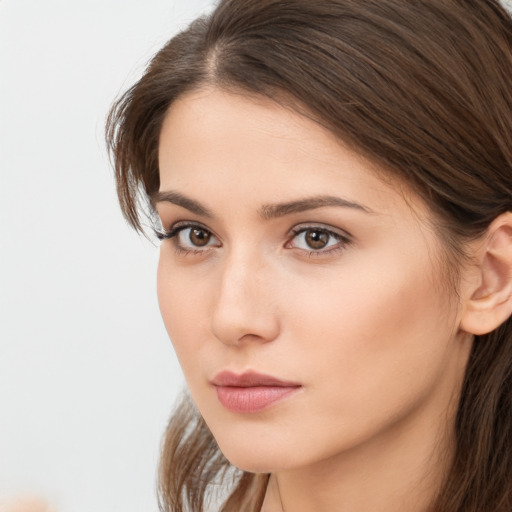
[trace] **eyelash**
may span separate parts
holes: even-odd
[[[338,242],[331,247],[326,249],[312,250],[314,249],[308,250],[303,249],[309,257],[320,257],[328,255],[333,255],[346,249],[351,242],[350,236],[335,231],[326,227],[315,225],[311,225],[309,226],[302,226],[298,228],[292,229],[293,238],[287,244],[287,245],[295,238],[304,233],[313,232],[325,234],[337,241]]]
[[[207,232],[211,234],[210,230],[200,224],[194,223],[187,223],[183,224],[175,224],[171,229],[162,231],[155,229],[155,235],[158,240],[162,241],[171,239],[175,239],[180,233],[186,229],[198,229]],[[208,249],[208,247],[204,249],[190,249],[180,246],[177,240],[173,240],[175,248],[177,254],[184,255],[204,254]]]
[[[286,246],[290,244],[292,240],[300,235],[309,231],[314,232],[321,233],[335,239],[337,242],[332,248],[315,250],[300,249],[310,257],[319,257],[327,255],[331,255],[344,250],[351,243],[351,239],[348,235],[340,233],[326,227],[314,225],[302,226],[291,230],[292,236]],[[162,231],[155,229],[155,235],[158,240],[162,241],[176,238],[180,233],[186,229],[198,229],[206,232],[214,236],[210,230],[200,224],[195,223],[175,224],[171,229]],[[178,254],[188,255],[203,254],[209,250],[212,246],[207,246],[203,249],[191,249],[180,246],[178,240],[174,240],[175,249]]]

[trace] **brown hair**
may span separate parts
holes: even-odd
[[[212,14],[197,20],[170,41],[152,60],[143,77],[113,106],[107,122],[107,139],[114,161],[119,199],[125,216],[132,226],[142,231],[141,210],[152,213],[148,198],[159,189],[158,141],[163,119],[171,103],[183,93],[205,86],[267,96],[319,122],[386,171],[411,185],[433,210],[452,262],[464,254],[464,241],[482,235],[493,219],[512,208],[512,20],[496,0],[222,0]],[[455,459],[433,507],[436,512],[512,511],[512,325],[510,319],[493,332],[476,338],[466,374],[456,422],[457,443]],[[209,490],[223,483],[232,491],[221,509],[225,512],[258,512],[268,476],[241,472],[230,467],[198,412],[186,401],[177,407],[166,432],[161,461],[160,490],[162,510],[203,512]]]

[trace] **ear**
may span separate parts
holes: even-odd
[[[487,334],[495,329],[511,316],[512,312],[512,212],[508,212],[499,216],[492,222],[484,236],[479,242],[476,252],[476,269],[467,283],[469,290],[464,294],[467,298],[465,302],[460,325],[461,329],[471,334],[480,335]]]

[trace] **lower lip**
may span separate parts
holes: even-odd
[[[219,401],[225,408],[232,412],[239,413],[255,413],[266,409],[277,402],[286,398],[298,391],[300,386],[293,386],[286,387],[272,386],[236,387],[228,386],[216,386],[216,390]]]

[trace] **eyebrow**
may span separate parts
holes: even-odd
[[[213,218],[214,216],[210,210],[197,201],[178,192],[172,191],[167,191],[163,192],[159,191],[150,196],[150,202],[154,207],[157,203],[168,202],[184,208],[198,215],[209,218]]]
[[[259,214],[264,220],[268,220],[281,217],[292,214],[325,207],[335,207],[352,208],[367,213],[375,213],[366,206],[339,197],[326,195],[321,195],[283,203],[270,204],[264,205],[259,209]],[[199,202],[178,192],[172,191],[159,191],[152,195],[150,199],[152,205],[163,202],[168,202],[184,208],[195,214],[208,218],[214,218],[213,213],[206,207]]]
[[[334,196],[322,195],[284,203],[264,205],[260,210],[261,217],[267,220],[305,211],[315,209],[326,207],[340,207],[356,209],[368,213],[374,213],[370,209],[363,205]]]

